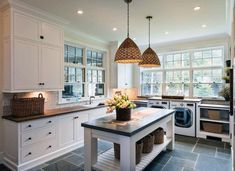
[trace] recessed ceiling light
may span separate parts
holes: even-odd
[[[199,11],[200,10],[200,6],[196,6],[195,8],[194,6],[194,11]]]
[[[115,27],[111,30],[116,31],[117,31],[117,28]]]
[[[205,28],[208,26],[205,24],[204,24],[200,27]]]
[[[79,15],[83,14],[83,11],[82,10],[77,10],[77,14],[81,14]]]
[[[167,31],[166,30],[165,35],[168,35],[170,33]]]

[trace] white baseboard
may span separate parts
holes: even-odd
[[[3,163],[3,152],[0,152],[0,164]]]

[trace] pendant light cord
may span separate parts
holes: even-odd
[[[129,2],[127,2],[127,36],[129,39]]]
[[[150,46],[150,20],[151,18],[149,16],[148,20],[149,18],[149,34],[148,32],[149,40],[149,48]]]

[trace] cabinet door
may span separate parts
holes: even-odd
[[[17,90],[35,90],[38,86],[38,79],[39,65],[38,67],[39,59],[39,48],[37,44],[26,41],[19,40],[15,39],[14,42],[14,48],[13,57],[14,55],[13,61],[14,73],[13,71],[14,89]]]
[[[75,117],[78,117],[78,119],[76,119],[75,130],[76,141],[83,141],[84,139],[84,127],[81,126],[81,123],[86,122],[89,120],[88,114],[89,115],[87,111],[83,112],[79,112],[75,114]]]
[[[22,38],[33,40],[37,41],[39,38],[39,22],[35,19],[31,17],[15,12],[14,13],[13,18],[14,28],[13,26],[14,32],[14,36],[16,36]]]
[[[53,45],[58,46],[63,46],[63,31],[57,27],[52,25],[48,23],[42,22],[41,25],[41,36],[43,36],[42,42],[44,43]]]
[[[63,79],[62,81],[63,73],[63,66],[62,68],[63,62],[62,52],[61,48],[58,48],[47,46],[42,45],[41,48],[40,68],[40,82],[43,83],[44,83],[43,88],[43,89],[48,90],[62,90],[63,88]]]
[[[59,119],[59,146],[62,147],[69,145],[75,142],[75,134],[74,129],[75,121],[74,114],[69,114],[71,115],[60,116]]]

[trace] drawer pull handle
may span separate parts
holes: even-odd
[[[28,155],[31,155],[33,153],[29,152]]]
[[[29,125],[27,126],[30,128],[33,126]]]
[[[47,147],[49,148],[53,147],[51,146],[51,145]]]
[[[30,136],[28,139],[29,141],[33,139],[31,138]]]
[[[78,117],[74,117],[74,119],[78,119],[80,117],[76,116]]]
[[[53,133],[50,132],[47,134],[51,135]]]
[[[52,123],[52,121],[48,121],[48,123]]]

